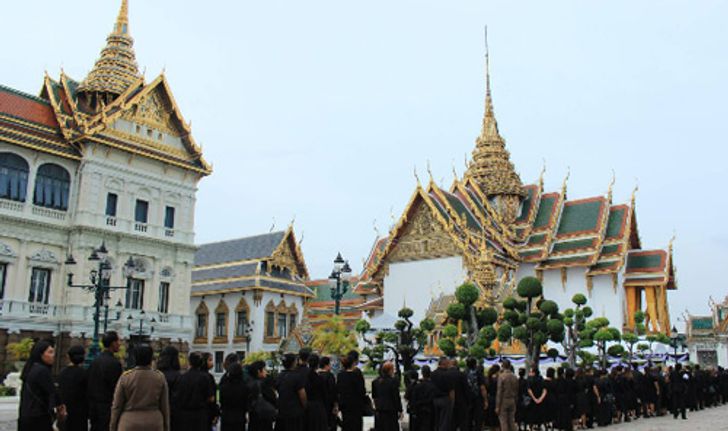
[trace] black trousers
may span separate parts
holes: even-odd
[[[375,415],[375,431],[399,431],[398,412],[394,411],[377,411]]]
[[[50,415],[46,415],[38,417],[20,417],[18,420],[18,431],[52,431],[52,419]]]
[[[342,431],[362,431],[363,427],[363,415],[361,411],[355,410],[341,410],[342,418],[342,426],[341,424]]]
[[[453,408],[452,402],[448,396],[436,398],[434,401],[435,413],[435,431],[450,431],[451,427]]]
[[[672,398],[673,416],[677,419],[679,412],[684,420],[686,417],[686,411],[685,394],[680,394],[674,393],[671,398]]]
[[[471,431],[482,431],[485,417],[484,402],[483,398],[478,398],[473,401],[470,407],[469,418],[470,423],[469,423]]]
[[[91,425],[90,431],[108,431],[110,427],[111,404],[101,403],[89,403],[89,417]]]

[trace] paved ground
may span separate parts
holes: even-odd
[[[696,412],[688,412],[688,420],[675,420],[670,416],[646,419],[642,419],[625,424],[615,425],[603,428],[595,428],[598,430],[603,429],[607,431],[701,431],[728,431],[728,405]],[[16,431],[17,409],[18,401],[17,397],[1,397],[0,402],[0,431]],[[365,429],[368,429],[374,424],[367,420],[365,420]]]

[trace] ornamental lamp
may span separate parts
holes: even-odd
[[[101,260],[98,254],[96,249],[93,249],[91,254],[88,259],[90,261],[97,261]]]
[[[105,246],[105,241],[102,241],[102,243],[100,247],[96,250],[96,252],[101,259],[105,259],[107,257],[108,253],[108,251],[106,247]]]
[[[344,264],[341,270],[342,276],[343,280],[348,282],[351,278],[352,272],[352,270],[349,264],[348,259]]]
[[[334,261],[334,271],[337,272],[341,272],[341,271],[344,266],[345,262],[339,251]]]
[[[130,279],[133,275],[135,271],[135,264],[134,260],[130,255],[123,267],[123,272],[125,277]]]

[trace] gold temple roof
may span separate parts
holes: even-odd
[[[481,132],[476,141],[476,147],[472,153],[473,157],[464,176],[473,178],[481,187],[487,196],[510,195],[525,196],[521,180],[510,159],[510,153],[505,147],[505,141],[499,133],[493,107],[490,85],[488,54],[486,50],[486,84],[485,109]]]
[[[107,44],[101,52],[101,56],[96,62],[93,68],[78,88],[78,92],[98,92],[119,95],[123,93],[141,77],[136,61],[133,46],[133,40],[129,32],[128,7],[128,0],[123,0],[113,31],[107,38]]]

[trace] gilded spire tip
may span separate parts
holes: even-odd
[[[128,27],[129,23],[128,14],[128,0],[122,0],[121,5],[115,26],[114,31],[117,34],[121,34],[126,35],[129,31]]]
[[[567,186],[570,175],[570,167],[567,167],[567,173],[562,183],[562,188],[561,190],[563,199],[567,198],[566,197]]]

